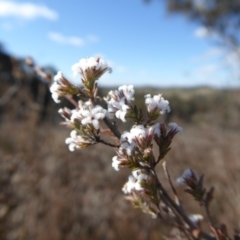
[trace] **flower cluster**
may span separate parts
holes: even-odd
[[[96,58],[92,57],[86,59],[82,59],[77,63],[72,66],[72,70],[74,74],[75,75],[80,74],[81,76],[81,80],[86,92],[89,96],[93,96],[95,94],[97,86],[96,82],[104,73],[108,71],[110,73],[113,71],[103,59],[99,57]]]
[[[88,101],[79,101],[76,105],[76,109],[71,110],[66,108],[58,110],[65,120],[64,124],[72,129],[70,136],[65,140],[68,145],[71,152],[78,148],[84,148],[97,143],[102,143],[116,148],[116,155],[112,159],[112,166],[117,172],[123,167],[127,167],[133,171],[128,181],[123,188],[123,192],[128,195],[129,199],[134,203],[136,202],[142,206],[142,210],[155,216],[159,213],[160,195],[158,191],[157,179],[154,167],[162,158],[170,148],[171,141],[175,134],[181,130],[176,124],[170,124],[171,129],[167,131],[163,123],[153,122],[162,114],[170,111],[169,102],[160,95],[152,96],[149,94],[145,96],[145,100],[147,111],[147,116],[145,124],[142,110],[133,105],[135,89],[132,85],[124,85],[119,87],[118,90],[110,91],[104,99],[107,104],[107,109],[105,109],[97,103],[100,98],[96,94],[97,86],[96,81],[106,72],[111,70],[107,63],[103,59],[90,57],[86,59],[82,59],[72,67],[73,73],[80,73],[83,86],[82,89],[72,86],[63,76],[60,72],[55,78],[56,82],[51,88],[54,100],[58,100],[59,96],[72,93],[72,95],[81,93],[85,93],[84,97],[88,97]],[[115,145],[109,142],[105,142],[101,137],[102,132],[100,126],[100,121],[104,121],[115,136],[119,138],[118,144]],[[126,131],[121,134],[115,134],[119,131],[115,129],[114,117],[126,122],[127,117],[135,122],[130,131]],[[154,141],[160,151],[159,157],[155,160],[153,149]],[[70,91],[70,89],[76,89],[76,91]]]
[[[126,122],[126,116],[127,112],[131,109],[131,101],[135,100],[134,99],[134,90],[133,85],[129,85],[129,86],[124,85],[120,87],[119,86],[118,90],[112,91],[109,92],[106,98],[104,98],[108,105],[108,112],[113,115],[115,114],[116,117],[124,122]]]
[[[70,135],[65,141],[68,146],[70,151],[80,148],[84,148],[99,143],[115,148],[116,155],[112,159],[112,167],[117,171],[124,167],[130,169],[131,173],[127,181],[122,188],[127,200],[131,201],[134,206],[149,214],[153,217],[157,217],[163,220],[173,217],[172,225],[176,226],[186,235],[188,239],[198,239],[202,233],[200,227],[201,215],[187,215],[184,211],[170,177],[164,158],[171,148],[170,146],[174,137],[178,132],[182,132],[182,128],[175,123],[170,123],[167,128],[165,124],[157,121],[161,114],[170,112],[169,102],[163,98],[161,94],[155,95],[152,98],[150,94],[145,95],[146,116],[143,115],[144,111],[133,105],[135,91],[132,85],[128,86],[124,85],[115,90],[108,93],[107,97],[103,98],[97,95],[98,86],[96,81],[106,72],[111,72],[111,69],[103,59],[90,57],[86,59],[82,59],[72,67],[74,74],[78,73],[81,75],[82,87],[77,87],[72,84],[59,72],[55,77],[55,81],[50,89],[53,99],[59,103],[59,97],[68,95],[77,95],[80,99],[77,103],[72,98],[70,99],[76,108],[71,110],[67,108],[60,109],[59,112],[65,120],[63,124],[72,129]],[[208,207],[213,197],[213,187],[207,192],[203,185],[203,174],[198,178],[192,170],[186,170],[181,177],[177,179],[177,183],[186,185],[188,187],[185,191],[192,195],[196,201],[206,208],[206,211],[210,220],[209,211]],[[174,195],[174,199],[168,193],[159,179],[156,172],[156,165],[162,160],[165,174],[169,182]],[[123,123],[129,120],[133,121],[133,125],[129,131],[125,131],[121,134],[118,129],[114,118],[120,119]],[[220,234],[224,234],[222,230],[212,227],[214,233]],[[100,122],[104,122],[109,129],[104,129]],[[107,103],[107,110],[102,106],[103,100]],[[110,141],[105,140],[108,136]],[[101,135],[105,135],[103,139]]]
[[[129,176],[128,182],[124,185],[122,189],[125,194],[129,194],[133,191],[140,191],[144,190],[143,184],[149,179],[149,175],[145,172],[143,170],[137,169],[132,172],[132,175]]]
[[[78,106],[75,110],[71,110],[67,108],[60,109],[59,112],[64,119],[65,119],[65,123],[64,124],[72,128],[74,128],[74,126],[78,126],[83,125],[83,126],[90,125],[95,129],[98,130],[100,126],[100,120],[104,119],[107,114],[107,110],[103,108],[99,105],[94,106],[92,102],[90,100],[85,102],[80,101],[78,102]]]
[[[107,71],[111,72],[112,70],[104,60],[99,57],[95,58],[93,57],[89,57],[91,58],[83,59],[82,59],[77,63],[72,66],[72,70],[74,73],[74,75],[79,74],[83,77],[81,78],[85,80],[83,81],[90,81],[94,79],[94,81],[97,80]]]
[[[90,101],[88,101],[84,103],[80,101],[78,103],[79,109],[75,110],[71,116],[71,121],[76,123],[77,122],[82,125],[86,125],[91,124],[95,129],[99,129],[99,120],[103,119],[106,115],[107,114],[107,110],[106,110],[99,105],[94,106],[92,102]]]
[[[152,146],[151,146],[154,136],[159,137],[160,133],[159,123],[158,123],[146,129],[143,125],[132,126],[134,127],[129,132],[125,131],[121,136],[120,140],[121,144],[117,151],[117,156],[114,156],[112,160],[112,165],[115,170],[118,171],[120,167],[126,166],[132,168],[144,166],[150,166],[151,162],[150,156],[152,153]]]
[[[169,102],[163,98],[161,94],[157,95],[154,95],[152,98],[150,94],[146,94],[148,95],[145,95],[145,102],[147,109],[149,117],[153,118],[154,120],[158,117],[160,113],[163,114],[167,112],[170,112]]]
[[[70,135],[71,137],[66,139],[66,144],[69,144],[69,148],[72,152],[77,148],[84,148],[91,145],[96,144],[99,134],[100,124],[100,120],[104,119],[107,113],[107,111],[99,105],[94,106],[90,100],[86,102],[79,101],[77,109],[71,110],[65,108],[58,111],[65,119],[64,125],[74,129]]]
[[[66,144],[69,144],[69,150],[71,151],[73,151],[77,148],[85,148],[91,145],[96,144],[95,136],[89,134],[84,136],[83,134],[81,135],[78,134],[78,131],[74,130],[70,132],[70,137],[65,140]]]

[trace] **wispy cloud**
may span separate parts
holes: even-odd
[[[223,57],[224,51],[225,50],[221,47],[217,47],[215,46],[208,49],[208,50],[201,54],[193,57],[192,56],[191,61],[200,63],[204,63],[218,59],[218,60]]]
[[[210,65],[207,66],[209,67],[203,67],[202,69],[198,69],[199,74],[207,75],[212,74],[217,74],[217,72],[227,72],[230,78],[235,77],[233,78],[239,79],[240,77],[240,68],[239,70],[240,62],[240,48],[233,48],[229,47],[228,42],[229,44],[228,39],[223,39],[217,32],[209,30],[208,28],[204,27],[199,27],[201,28],[197,28],[194,32],[194,36],[198,38],[203,38],[201,39],[209,38],[214,39],[223,44],[221,46],[215,47],[210,48],[208,51],[201,55],[194,58],[193,60],[200,62],[204,62],[205,65],[207,61],[210,64],[215,63],[213,64],[219,66],[216,68],[210,67]]]
[[[201,27],[197,28],[194,32],[194,36],[198,38],[208,38],[212,36],[213,35],[212,30],[211,32],[208,28],[204,27]]]
[[[206,65],[197,69],[198,75],[202,76],[206,76],[205,77],[210,75],[213,74],[217,73],[217,72],[219,68],[216,64],[209,64],[207,65]]]
[[[58,43],[63,44],[71,45],[79,47],[83,46],[85,43],[85,42],[82,38],[74,36],[65,36],[60,33],[54,32],[50,32],[48,35],[49,38],[53,41]]]
[[[87,41],[88,41],[92,43],[95,43],[99,41],[99,37],[95,35],[89,35],[86,37]]]
[[[67,36],[61,33],[57,32],[49,32],[48,35],[49,39],[55,42],[62,44],[70,45],[78,47],[81,47],[87,44],[92,43],[90,44],[99,42],[99,37],[98,37],[95,35],[89,35],[83,38],[75,36]]]
[[[13,1],[2,1],[0,0],[0,17],[18,17],[20,18],[29,20],[37,18],[43,18],[51,20],[57,20],[58,18],[58,13],[44,5],[37,4],[26,2],[20,3]]]

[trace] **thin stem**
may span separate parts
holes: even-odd
[[[181,207],[181,203],[176,190],[172,182],[168,169],[166,165],[166,161],[165,161],[162,163],[163,167],[163,168],[169,183],[174,194],[176,204]]]
[[[105,141],[99,137],[95,139],[97,140],[96,141],[99,143],[102,143],[103,144],[111,147],[118,148],[119,146]]]
[[[121,137],[121,134],[118,129],[116,125],[116,122],[115,121],[111,121],[106,117],[102,120],[104,120],[104,122],[107,126],[118,139],[122,138]]]
[[[167,203],[165,204],[170,204],[172,210],[176,211],[188,225],[190,227],[190,231],[191,231],[197,228],[196,227],[193,222],[189,219],[184,210],[184,209],[177,205],[168,194],[167,192],[161,184],[156,174],[155,170],[152,171],[154,172],[156,179],[156,183],[160,191],[160,193]],[[200,235],[202,239],[211,240],[216,240],[216,238],[206,233],[201,231]]]
[[[171,206],[171,207],[177,211],[177,212],[184,220],[189,226],[191,229],[195,229],[196,228],[192,222],[185,213],[172,199],[168,194],[167,192],[161,184],[157,176],[155,171],[154,171],[156,179],[156,182],[159,189],[162,194],[167,201]]]
[[[63,96],[74,106],[78,109],[79,108],[78,103],[71,97],[73,96],[67,95]]]
[[[160,153],[157,160],[154,164],[154,167],[160,162],[161,158],[161,154]]]
[[[204,210],[205,208],[206,215],[208,219],[208,220],[213,227],[213,222],[210,212],[208,205],[204,204]]]
[[[192,240],[191,239],[186,230],[182,225],[181,227],[181,223],[175,224],[177,223],[174,223],[169,220],[165,218],[160,214],[158,214],[158,218],[171,226],[177,228],[182,231],[183,231],[183,232],[188,240]]]

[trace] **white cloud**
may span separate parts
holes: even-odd
[[[88,41],[92,43],[95,43],[99,41],[99,37],[98,37],[95,35],[88,35],[87,38]]]
[[[205,64],[209,62],[218,61],[220,61],[223,57],[225,53],[225,52],[223,47],[219,47],[213,46],[215,47],[211,47],[206,51],[201,54],[195,56],[190,59],[192,62],[196,63]]]
[[[53,41],[58,43],[63,44],[71,45],[79,47],[83,46],[85,43],[85,42],[82,38],[73,36],[65,36],[59,33],[55,32],[50,32],[48,35],[49,38]]]
[[[29,20],[31,19],[40,18],[45,18],[51,20],[57,20],[58,18],[58,13],[44,5],[35,4],[26,2],[24,3],[19,3],[12,1],[2,1],[0,0],[0,17],[17,17]]]
[[[237,49],[236,49],[232,51],[227,52],[225,60],[226,64],[229,65],[234,68],[239,69],[240,63],[240,48],[239,48]]]
[[[213,67],[213,65],[218,66],[218,71],[227,71],[232,73],[234,77],[239,78],[240,74],[240,48],[236,49],[230,49],[222,47],[211,47],[206,53],[199,57],[200,62],[203,63],[209,62],[208,68],[205,68],[205,72],[209,72],[214,69],[209,67],[212,65]],[[213,63],[214,61],[214,64],[210,64]]]
[[[212,36],[213,34],[208,28],[204,27],[201,27],[197,28],[194,32],[194,36],[198,38],[208,38]]]
[[[206,65],[197,69],[197,71],[199,75],[204,77],[205,76],[209,76],[209,75],[217,73],[218,69],[218,66],[215,64],[209,64],[207,65]]]

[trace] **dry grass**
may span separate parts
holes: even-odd
[[[168,227],[133,208],[129,203],[124,200],[121,189],[127,178],[129,172],[125,169],[117,173],[111,166],[111,159],[114,154],[113,150],[101,145],[94,146],[90,148],[70,153],[64,143],[64,139],[69,135],[68,130],[60,126],[47,123],[37,126],[33,123],[34,113],[27,112],[26,118],[19,117],[8,112],[3,115],[0,125],[0,240],[32,239],[41,240],[49,239],[53,240],[64,239],[128,239],[149,240],[162,239],[170,232]],[[214,118],[221,116],[218,112],[205,111],[202,117],[198,115],[198,124],[194,122],[182,123],[184,130],[183,135],[178,135],[172,145],[172,149],[166,159],[173,179],[177,178],[187,168],[193,168],[198,174],[205,173],[206,179],[206,186],[215,186],[216,192],[212,207],[212,214],[216,222],[225,222],[231,229],[240,227],[240,192],[239,188],[240,178],[240,129],[235,118],[239,116],[231,108],[229,125],[223,125],[221,119],[216,119],[218,124],[214,124]],[[185,200],[185,205],[190,213],[199,213],[200,209],[189,197],[181,195]],[[167,184],[160,165],[158,169],[161,180]],[[181,194],[184,189],[178,189]],[[10,109],[14,110],[14,103]]]

